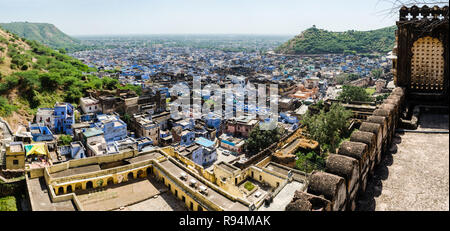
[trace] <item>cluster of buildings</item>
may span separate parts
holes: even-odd
[[[179,95],[172,95],[169,91],[174,84],[183,83],[195,94],[202,95],[202,104],[222,100],[223,106],[230,101],[234,104],[233,113],[238,106],[236,102],[239,97],[248,97],[250,93],[233,89],[235,99],[206,94],[204,90],[193,89],[193,80],[199,80],[202,86],[209,84],[216,84],[224,89],[229,83],[244,87],[247,83],[271,85],[278,84],[278,113],[276,119],[279,126],[291,132],[298,128],[300,119],[308,110],[308,106],[322,99],[334,99],[339,93],[340,87],[335,84],[334,78],[343,73],[355,73],[363,77],[350,83],[357,86],[375,86],[377,92],[382,92],[388,82],[383,79],[373,80],[370,75],[372,69],[379,69],[388,72],[391,61],[385,57],[370,58],[351,55],[284,56],[271,53],[247,52],[235,52],[187,47],[165,47],[151,46],[83,51],[71,54],[89,65],[97,67],[99,71],[95,73],[99,78],[110,77],[118,79],[121,84],[131,84],[141,86],[143,92],[139,95],[129,90],[110,91],[106,90],[89,92],[89,96],[81,98],[76,108],[68,103],[56,103],[53,108],[38,108],[34,122],[29,123],[27,128],[21,128],[16,132],[14,141],[28,143],[38,142],[51,144],[46,158],[39,163],[49,164],[79,158],[117,153],[126,148],[133,148],[139,151],[155,147],[173,146],[190,156],[199,164],[208,165],[217,160],[216,148],[220,148],[219,152],[230,153],[237,156],[245,154],[243,146],[251,131],[255,126],[268,121],[255,116],[247,116],[257,111],[266,111],[266,116],[272,116],[267,108],[251,108],[247,105],[243,105],[246,116],[230,116],[224,112],[221,116],[210,112],[200,115],[200,119],[192,119],[192,110],[184,111],[185,119],[170,114],[169,109]],[[61,135],[69,136],[73,139],[70,144],[61,145],[60,139]],[[204,140],[212,141],[213,145]]]
[[[38,108],[33,122],[17,130],[10,140],[4,143],[5,149],[1,154],[5,171],[30,171],[34,169],[52,168],[68,161],[75,161],[91,157],[104,158],[112,155],[131,156],[140,160],[138,156],[164,149],[165,155],[201,169],[201,176],[190,176],[196,178],[215,176],[209,180],[215,185],[235,197],[247,198],[244,208],[252,207],[256,203],[260,206],[269,191],[280,190],[292,181],[292,169],[270,162],[270,158],[260,166],[246,165],[249,157],[245,153],[245,143],[256,126],[275,122],[285,135],[298,131],[301,119],[308,110],[308,106],[322,99],[332,98],[330,92],[337,88],[333,78],[342,73],[356,73],[363,77],[353,84],[362,86],[375,85],[381,89],[385,88],[386,82],[371,80],[370,73],[372,69],[389,68],[389,61],[385,58],[366,58],[349,55],[326,55],[302,57],[294,56],[282,56],[269,53],[263,54],[255,52],[225,52],[220,50],[168,47],[144,47],[140,48],[121,48],[78,52],[73,55],[88,64],[97,67],[99,71],[95,73],[99,78],[110,77],[118,79],[120,83],[140,86],[142,90],[139,94],[130,90],[92,90],[75,105],[67,103],[56,103],[53,108]],[[277,84],[278,111],[274,114],[268,107],[254,107],[239,104],[238,98],[252,96],[251,92],[232,89],[233,97],[205,94],[205,90],[194,89],[193,80],[199,80],[201,85],[216,84],[223,89],[230,84],[243,87],[249,83],[265,85],[268,93],[271,84]],[[200,94],[202,105],[220,101],[233,104],[233,112],[223,110],[221,115],[206,111],[196,119],[192,118],[193,109],[182,111],[183,117],[169,113],[171,106],[177,107],[176,100],[182,95],[169,91],[177,83],[185,83],[192,94]],[[244,189],[247,180],[266,190],[249,192]],[[303,173],[296,172],[298,179],[293,184],[305,185]],[[57,195],[68,189],[54,185]],[[233,114],[241,105],[244,109],[244,115]],[[272,96],[265,101],[267,106],[276,98]],[[161,159],[153,159],[152,165],[158,165]],[[175,168],[169,160],[167,168]],[[289,144],[289,152],[294,150]],[[296,147],[301,144],[292,144]]]

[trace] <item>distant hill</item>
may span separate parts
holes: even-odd
[[[368,31],[356,31],[352,30],[344,32],[332,32],[314,27],[308,29],[280,46],[275,50],[277,53],[292,54],[312,54],[335,53],[385,53],[391,51],[395,42],[395,34],[396,26],[392,26],[390,27]]]
[[[69,36],[58,29],[58,28],[51,24],[45,23],[16,22],[12,22],[10,23],[0,23],[0,27],[4,29],[9,31],[29,40],[35,40],[56,49],[61,48],[72,47],[70,46],[79,45],[80,41]]]

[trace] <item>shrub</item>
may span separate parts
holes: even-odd
[[[0,115],[3,116],[9,116],[12,112],[17,110],[17,107],[13,105],[9,104],[8,100],[5,98],[1,96],[0,97]]]
[[[345,102],[358,101],[368,102],[372,101],[372,99],[368,92],[363,88],[354,86],[349,86],[345,85],[342,87],[342,91],[337,98],[339,100],[341,100]]]
[[[69,145],[72,141],[72,136],[68,135],[61,135],[59,138],[59,142],[60,140],[62,144],[65,145]]]
[[[342,106],[338,104],[333,104],[328,112],[325,112],[325,110],[321,110],[319,114],[313,114],[309,113],[302,119],[301,123],[305,125],[308,133],[311,139],[318,141],[324,151],[333,150],[336,148],[340,141],[342,136],[344,136],[347,130],[349,124],[349,120],[352,115],[351,111],[346,109]]]
[[[296,168],[307,173],[309,173],[313,171],[314,170],[324,170],[325,168],[325,161],[323,157],[319,155],[314,152],[310,152],[306,154],[302,153],[303,152],[299,152],[295,155],[297,155],[297,159],[295,165]]]

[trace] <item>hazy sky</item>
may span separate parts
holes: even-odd
[[[258,0],[96,0],[0,0],[0,22],[24,21],[33,22],[44,22],[53,24],[69,35],[129,34],[273,34],[295,35],[314,25],[319,28],[335,31],[356,30],[372,30],[395,24],[396,16],[387,16],[383,11],[392,6],[383,0]]]

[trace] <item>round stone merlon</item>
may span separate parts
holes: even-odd
[[[324,195],[325,199],[329,200],[333,202],[339,194],[339,190],[345,182],[344,178],[336,175],[320,171],[313,172],[309,178],[308,190],[307,191],[308,193],[319,196]]]
[[[359,142],[367,144],[370,147],[375,144],[376,140],[376,136],[375,134],[371,132],[361,131],[356,131],[351,134],[350,141],[355,142]]]
[[[370,132],[375,133],[373,134],[378,134],[381,128],[380,124],[376,123],[368,122],[363,122],[360,126],[359,130],[361,131]],[[373,120],[380,120],[377,118],[373,118]]]
[[[368,146],[366,144],[358,142],[346,141],[344,141],[340,146],[338,150],[338,154],[339,154],[351,157],[357,159],[358,161],[363,160],[367,157],[365,156],[368,150]]]
[[[353,175],[354,175],[354,171],[358,171],[358,177],[359,175],[358,161],[355,159],[351,157],[346,156],[337,154],[331,154],[327,156],[326,165],[326,172],[337,175],[342,177],[348,181],[350,181]]]

